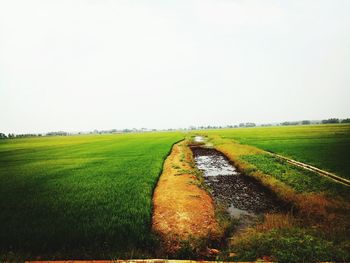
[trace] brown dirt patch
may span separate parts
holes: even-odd
[[[215,217],[215,210],[214,203],[211,197],[205,190],[200,187],[200,181],[195,174],[192,153],[188,147],[186,140],[174,145],[171,153],[165,161],[162,175],[161,175],[153,197],[153,206],[154,208],[152,222],[152,228],[161,238],[163,247],[168,254],[175,254],[182,248],[185,242],[191,249],[196,250],[199,243],[203,244],[203,240],[218,239],[221,235],[221,231],[218,223]]]

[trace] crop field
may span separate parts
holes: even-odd
[[[151,222],[152,194],[162,168],[163,162],[175,142],[183,138],[182,133],[142,133],[144,134],[50,137],[4,140],[0,142],[0,255],[14,253],[28,259],[35,255],[40,255],[44,258],[110,258],[126,252],[130,258],[132,253],[142,253],[152,246],[153,239],[150,228]]]
[[[183,249],[168,255],[159,236],[152,228],[152,218],[157,206],[152,202],[153,194],[159,178],[167,187],[157,187],[156,194],[160,198],[169,197],[169,201],[162,202],[168,210],[157,219],[157,226],[166,227],[172,224],[179,229],[184,229],[185,221],[190,225],[195,219],[188,221],[181,211],[195,211],[201,207],[203,214],[213,215],[212,221],[218,228],[218,233],[225,233],[226,237],[235,236],[233,243],[220,245],[216,257],[209,255],[209,259],[242,260],[253,261],[266,255],[281,261],[300,262],[350,259],[347,240],[349,225],[349,213],[350,187],[338,183],[317,174],[289,164],[268,154],[261,149],[275,152],[316,166],[349,178],[350,165],[346,157],[350,155],[350,125],[316,125],[308,126],[272,127],[193,131],[187,134],[176,132],[41,137],[0,140],[0,259],[85,259],[148,258],[162,256],[196,258],[206,256],[208,247],[204,247],[205,240],[191,240],[203,250],[189,246],[189,240],[181,240],[169,230],[163,240],[171,239],[184,245]],[[194,191],[210,191],[210,186],[205,186],[201,174],[192,161],[192,155],[189,147],[195,134],[207,136],[206,141],[224,154],[245,174],[260,179],[260,183],[297,208],[294,212],[289,211],[263,215],[257,225],[237,234],[234,229],[235,220],[230,221],[221,209],[212,203],[211,194],[207,195],[207,203],[203,205],[203,199]],[[198,236],[188,227],[184,233],[192,238]],[[185,138],[183,142],[172,148],[173,144]],[[167,161],[162,173],[164,161],[168,155]],[[194,218],[199,214],[193,213]]]
[[[339,183],[318,174],[290,164],[285,161],[268,154],[264,150],[271,151],[333,172],[345,178],[350,178],[350,165],[348,159],[350,155],[350,125],[327,125],[251,128],[201,131],[197,134],[208,136],[207,138],[214,147],[223,153],[244,173],[255,178],[274,192],[281,198],[292,205],[296,210],[290,213],[272,214],[265,214],[265,218],[258,224],[239,233],[233,233],[234,238],[230,245],[236,256],[234,259],[240,261],[253,261],[266,255],[271,255],[273,259],[282,262],[318,262],[323,261],[348,262],[350,258],[348,242],[350,216],[349,211],[350,187]]]
[[[336,125],[316,125],[294,126],[268,127],[246,128],[231,129],[210,131],[209,134],[218,134],[224,138],[233,139],[241,143],[255,146],[262,149],[280,154],[315,166],[337,174],[340,176],[350,179],[350,165],[349,161],[350,151],[350,124],[338,124]]]

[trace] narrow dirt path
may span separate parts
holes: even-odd
[[[218,239],[222,234],[218,223],[215,217],[215,210],[214,203],[211,197],[205,190],[201,188],[199,180],[193,172],[195,172],[192,154],[185,140],[174,145],[171,153],[166,160],[164,164],[163,170],[154,193],[153,200],[153,206],[152,229],[158,234],[161,239],[163,248],[165,253],[174,255],[182,249],[189,249],[196,250],[199,244],[211,239]]]
[[[266,152],[269,154],[280,159],[282,159],[293,165],[304,169],[307,170],[315,172],[320,175],[323,176],[327,177],[337,182],[345,185],[350,186],[350,180],[343,178],[334,174],[318,168],[305,163],[300,162],[275,153],[270,152]]]

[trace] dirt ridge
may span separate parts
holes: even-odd
[[[162,248],[166,254],[174,255],[186,246],[185,249],[191,249],[196,250],[199,241],[203,241],[221,236],[220,228],[215,216],[215,205],[209,193],[200,187],[200,181],[194,173],[193,158],[185,140],[174,145],[170,154],[164,163],[163,172],[160,177],[154,192],[153,203],[152,230],[160,237]]]

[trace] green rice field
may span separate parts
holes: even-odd
[[[158,242],[151,230],[152,196],[165,159],[174,143],[184,138],[187,135],[179,132],[158,132],[152,133],[42,137],[0,140],[0,256],[7,258],[13,254],[15,258],[38,259],[108,259],[113,258],[154,257]],[[209,135],[219,135],[226,140],[233,140],[287,156],[322,168],[344,177],[350,178],[350,165],[348,159],[350,155],[350,125],[312,125],[303,126],[251,128],[244,128],[202,131]],[[241,156],[241,159],[251,164],[253,168],[268,174],[289,185],[299,192],[324,192],[349,199],[349,188],[310,172],[306,172],[263,154]]]
[[[281,154],[288,157],[304,162],[337,174],[338,175],[350,179],[350,124],[334,124],[332,125],[316,125],[292,126],[244,128],[217,130],[209,131],[209,134],[218,134],[224,138],[233,139],[243,144],[252,145],[265,150]]]
[[[285,161],[264,152],[256,152],[254,147],[281,154],[335,173],[345,178],[350,178],[350,125],[346,124],[339,125],[328,125],[243,128],[220,130],[201,131],[200,134],[207,135],[214,147],[233,153],[233,161],[240,166],[244,173],[260,180],[281,197],[299,207],[291,218],[277,218],[265,219],[263,228],[259,228],[259,224],[253,231],[248,231],[241,237],[233,235],[233,241],[230,248],[237,254],[236,261],[254,261],[267,255],[272,255],[276,262],[349,262],[349,213],[350,187],[322,176],[317,173],[293,166]],[[330,201],[337,205],[326,204]],[[293,199],[297,196],[302,199]],[[289,189],[293,190],[291,195]]]
[[[142,134],[102,135],[33,138],[4,140],[0,142],[0,255],[4,255],[14,253],[28,259],[35,255],[40,255],[44,258],[110,258],[126,253],[129,258],[134,253],[143,254],[154,245],[150,228],[153,191],[162,168],[162,164],[173,144],[183,138],[182,133],[144,133]]]

